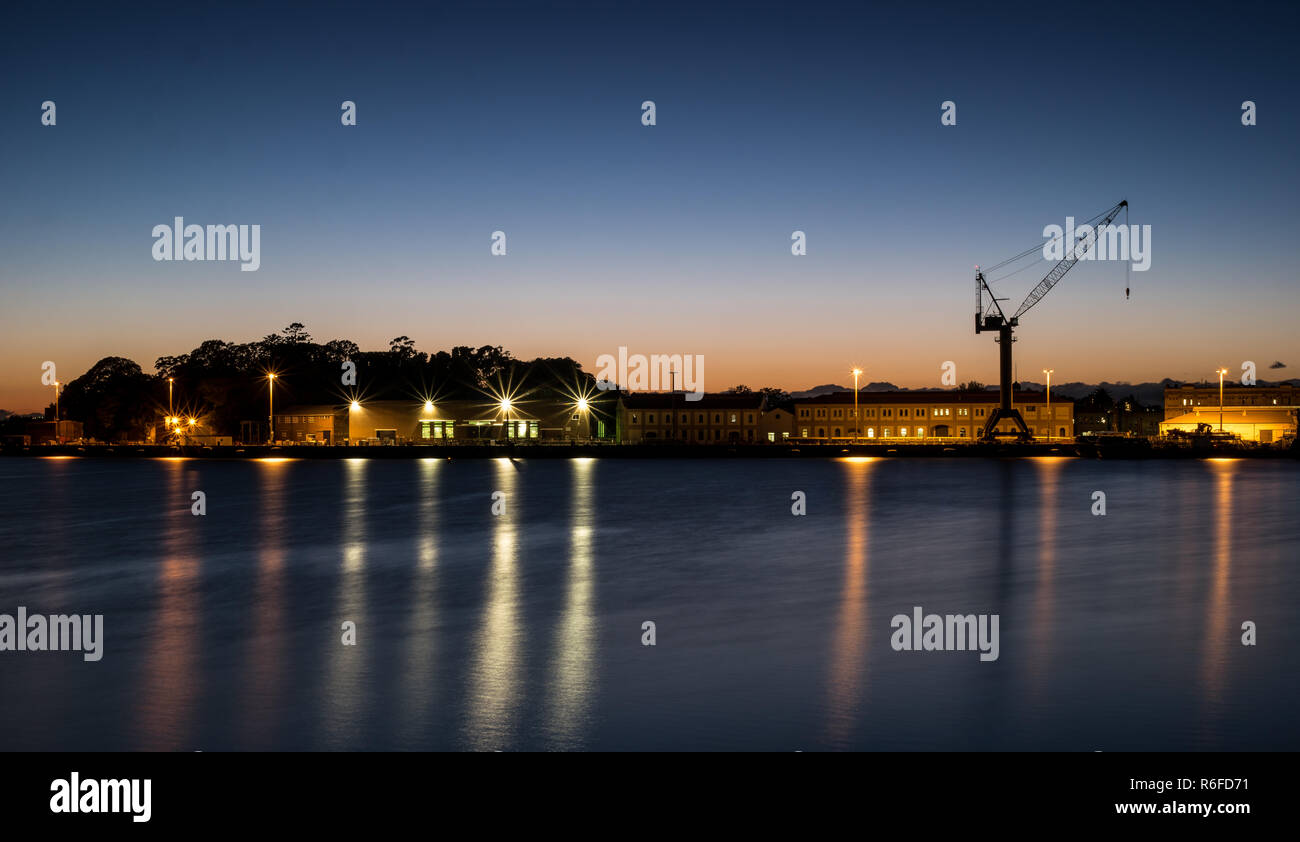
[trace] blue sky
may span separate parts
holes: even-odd
[[[0,338],[0,408],[30,410],[47,399],[39,363],[55,359],[65,381],[109,353],[151,362],[214,337],[246,341],[302,320],[319,340],[346,336],[371,349],[402,333],[426,349],[500,343],[521,356],[571,355],[592,370],[596,357],[625,345],[638,353],[705,353],[709,388],[842,382],[851,364],[899,385],[935,386],[942,361],[956,360],[960,378],[996,379],[996,349],[971,331],[973,264],[992,264],[1042,240],[1042,226],[1091,216],[1127,197],[1133,222],[1153,226],[1153,268],[1133,275],[1133,299],[1124,301],[1122,264],[1079,265],[1025,320],[1017,353],[1026,370],[1052,367],[1067,380],[1194,378],[1242,360],[1300,362],[1294,319],[1300,297],[1288,252],[1297,217],[1295,9],[1244,6],[1063,9],[1028,5],[964,11],[957,6],[580,4],[324,4],[296,14],[228,4],[195,12],[173,3],[116,9],[60,4],[19,4],[0,36],[4,115],[0,119],[3,334]],[[261,270],[242,274],[235,263],[153,262],[150,230],[180,214],[189,222],[261,224]],[[1006,281],[1014,306],[1049,266]],[[358,126],[339,125],[339,102],[357,102]],[[40,126],[40,102],[57,102],[58,125]],[[790,233],[807,232],[808,256],[790,256]],[[508,255],[489,255],[491,231],[507,232]],[[957,126],[939,126],[941,101],[957,103]],[[1255,100],[1260,124],[1242,127],[1240,105]],[[641,101],[656,101],[657,126],[640,125]]]

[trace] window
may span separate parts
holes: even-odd
[[[697,417],[697,423],[701,424],[705,424],[706,417],[703,413],[699,413]]]
[[[838,408],[832,410],[832,416],[830,417],[837,418],[843,418],[843,410]]]
[[[729,423],[734,424],[738,423],[738,414],[734,412],[730,414],[730,419]]]
[[[653,424],[657,421],[654,413],[649,413],[647,416],[647,424]]]
[[[799,418],[809,418],[809,410],[806,408],[801,408],[799,411]]]
[[[775,432],[768,432],[767,437],[768,437],[768,441],[774,443],[775,441]]]
[[[969,408],[958,408],[958,417],[965,417],[969,416]]]
[[[899,430],[899,437],[906,437],[908,434],[908,427],[901,427]]]
[[[715,413],[714,418],[714,424],[722,424],[722,417],[721,413]]]
[[[967,437],[967,430],[965,427],[961,427],[959,431],[959,436],[962,437]]]
[[[916,437],[925,437],[925,427],[917,427],[915,430]]]
[[[868,427],[866,433],[867,439],[875,439],[875,431],[874,427]]]
[[[809,428],[803,427],[801,430],[801,438],[807,438],[809,434]]]
[[[826,410],[823,408],[818,408],[815,413],[815,417],[820,418],[826,418]]]
[[[753,413],[749,413],[748,415],[747,413],[747,419],[746,423],[753,424],[754,422],[754,417]]]
[[[923,408],[918,408],[916,411],[916,417],[925,417],[927,411]]]
[[[887,438],[891,436],[891,428],[885,427],[882,432],[883,437]]]
[[[639,420],[639,416],[636,412],[631,415],[631,423],[636,424],[640,423]]]
[[[908,409],[904,408],[899,410],[899,417],[908,417]]]

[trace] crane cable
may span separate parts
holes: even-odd
[[[1039,243],[1006,260],[992,266],[984,267],[984,271],[988,273],[1018,261],[1035,252],[1042,250],[1046,243]],[[1090,225],[1107,214],[1112,209],[1108,209],[1087,220],[1079,226]],[[1065,234],[1064,233],[1047,241],[1049,243],[1062,238]],[[1128,210],[1126,204],[1125,209],[1127,223],[1127,214]],[[1076,244],[1069,244],[1072,250]]]
[[[1130,299],[1131,284],[1130,280],[1131,276],[1131,261],[1128,254],[1125,258],[1126,288],[1125,291],[1126,297],[1126,301]],[[1129,208],[1127,204],[1125,206],[1125,226],[1128,232],[1128,237],[1132,238],[1132,228],[1129,222]],[[1127,239],[1129,246],[1130,256],[1132,252],[1132,243]]]

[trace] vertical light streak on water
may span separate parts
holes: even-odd
[[[429,726],[435,698],[434,667],[436,655],[435,639],[437,618],[436,605],[436,575],[439,534],[438,513],[438,479],[445,462],[437,459],[422,459],[418,464],[416,566],[410,591],[412,600],[411,623],[406,635],[407,643],[406,664],[402,680],[403,713],[402,732],[407,743],[418,742],[425,734]]]
[[[569,540],[570,550],[564,609],[556,628],[550,665],[546,725],[548,748],[565,750],[581,748],[588,725],[596,676],[594,587],[595,483],[594,459],[570,459],[571,489],[571,506]]]
[[[1064,457],[1041,457],[1032,460],[1038,474],[1040,491],[1038,503],[1040,512],[1038,566],[1033,603],[1030,620],[1030,639],[1028,655],[1025,662],[1025,671],[1030,683],[1029,696],[1030,707],[1035,709],[1042,700],[1047,681],[1053,672],[1049,669],[1053,642],[1052,633],[1055,620],[1055,602],[1057,535],[1057,506],[1061,472],[1066,461]]]
[[[476,750],[507,749],[513,736],[522,699],[521,668],[522,628],[521,624],[516,525],[518,503],[514,494],[518,480],[516,467],[507,459],[496,459],[496,489],[505,493],[506,511],[492,520],[492,555],[486,601],[471,660],[465,725],[461,737],[468,748]]]
[[[166,493],[158,503],[167,513],[162,540],[163,558],[158,570],[157,610],[148,634],[149,647],[144,660],[144,680],[140,695],[139,749],[153,751],[187,750],[195,747],[190,745],[196,706],[200,692],[197,665],[198,655],[200,564],[194,553],[194,532],[198,518],[191,513],[190,502],[194,490],[186,480],[186,462],[178,459],[163,461]]]
[[[285,618],[285,513],[287,475],[292,469],[292,462],[266,461],[253,464],[260,491],[255,584],[249,614],[252,624],[249,634],[240,722],[246,743],[253,749],[274,746],[276,717],[283,690],[283,677],[287,672],[284,651],[287,629]]]
[[[873,460],[868,458],[851,458],[840,461],[847,472],[846,545],[840,607],[838,611],[830,665],[826,723],[827,743],[831,748],[842,749],[850,746],[861,706],[865,703],[867,662],[870,640],[868,611],[870,498],[869,487]]]
[[[362,748],[358,723],[364,706],[366,652],[378,644],[365,616],[366,532],[368,459],[348,459],[345,463],[341,566],[335,603],[336,607],[325,642],[326,682],[322,700],[324,719],[322,741],[331,749]],[[356,645],[343,645],[343,622],[355,623]]]
[[[1220,721],[1225,713],[1223,693],[1227,661],[1234,646],[1241,646],[1236,632],[1229,626],[1229,591],[1232,562],[1233,516],[1234,511],[1233,484],[1238,462],[1232,459],[1210,460],[1207,464],[1215,480],[1213,567],[1209,592],[1206,602],[1205,635],[1202,658],[1203,716],[1204,732],[1212,744],[1219,744],[1222,735]]]

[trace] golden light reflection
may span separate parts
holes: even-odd
[[[1030,683],[1031,702],[1038,702],[1043,695],[1045,678],[1053,672],[1050,667],[1051,635],[1055,618],[1055,577],[1057,534],[1057,510],[1061,474],[1066,457],[1034,457],[1033,462],[1039,474],[1040,487],[1039,502],[1040,506],[1038,572],[1030,624],[1033,631],[1031,647],[1026,661]]]
[[[407,634],[408,644],[403,686],[404,733],[408,742],[417,742],[427,733],[429,719],[435,708],[435,667],[437,654],[435,640],[437,618],[436,603],[436,574],[438,543],[438,483],[442,461],[434,459],[423,459],[418,464],[416,563],[411,590],[411,626]]]
[[[257,575],[249,613],[251,624],[244,686],[245,702],[241,725],[247,742],[253,750],[274,745],[277,713],[281,699],[285,666],[283,642],[287,636],[285,617],[285,528],[283,524],[286,507],[287,469],[278,466],[285,460],[257,460],[269,464],[257,477],[261,494],[257,510],[259,519]]]
[[[156,612],[149,634],[150,647],[145,657],[145,674],[140,696],[140,749],[147,751],[192,750],[191,733],[199,692],[196,664],[198,654],[200,562],[195,555],[194,538],[195,530],[188,502],[191,491],[184,465],[173,463],[166,467],[167,500],[178,501],[168,506],[163,538],[163,559],[158,570]]]
[[[1229,590],[1232,561],[1233,483],[1237,468],[1235,459],[1215,459],[1211,468],[1215,481],[1215,506],[1212,580],[1206,606],[1206,637],[1203,645],[1202,678],[1205,705],[1215,713],[1221,708],[1224,679],[1229,654],[1239,642],[1229,627]]]
[[[365,591],[367,490],[367,460],[349,460],[345,461],[345,490],[342,517],[342,555],[335,614],[330,624],[330,633],[325,636],[327,675],[324,704],[324,743],[332,749],[357,748],[357,716],[363,705],[366,686],[363,670],[366,648],[360,638],[370,630],[365,613],[366,595]],[[344,622],[353,622],[358,645],[344,645]]]
[[[596,513],[595,509],[594,468],[589,460],[570,460],[572,490],[569,537],[570,551],[565,606],[556,631],[551,662],[552,677],[548,701],[547,734],[550,749],[565,750],[580,748],[588,722],[592,691],[595,683],[593,550]]]
[[[523,640],[520,616],[516,525],[513,517],[518,505],[513,498],[519,476],[516,469],[508,460],[500,459],[495,461],[497,489],[505,493],[506,511],[493,519],[493,555],[489,576],[487,599],[470,669],[467,721],[462,735],[470,748],[477,750],[506,749],[513,732],[521,692],[520,675]]]
[[[870,457],[847,457],[839,460],[848,464],[847,487],[847,533],[841,603],[837,618],[832,653],[828,699],[828,742],[834,748],[846,748],[852,741],[854,726],[866,692],[866,660],[870,639],[868,602],[870,495]]]

